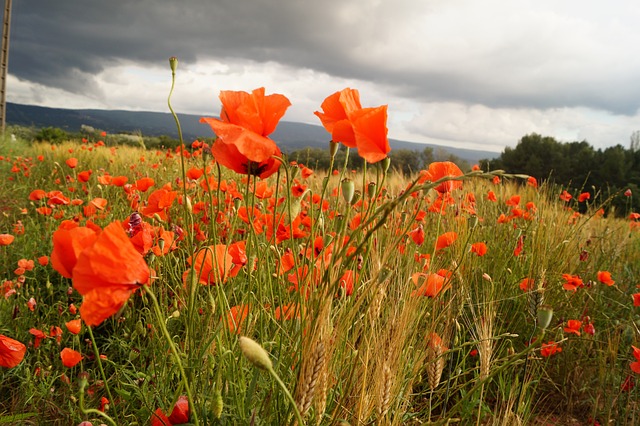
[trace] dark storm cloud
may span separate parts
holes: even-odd
[[[624,24],[611,29],[599,25],[599,17],[621,20],[626,12],[607,6],[594,6],[562,11],[542,0],[540,9],[529,11],[511,3],[426,0],[422,2],[407,0],[335,0],[313,1],[275,0],[190,0],[180,1],[124,0],[106,1],[74,0],[22,0],[14,3],[10,64],[10,73],[21,79],[79,94],[101,96],[93,76],[112,65],[130,63],[151,67],[166,66],[168,56],[176,55],[182,63],[193,63],[199,59],[275,61],[288,66],[313,69],[333,76],[384,84],[395,95],[426,101],[454,101],[500,108],[543,108],[584,106],[632,116],[640,106],[640,85],[636,84],[639,65],[624,48],[623,41],[633,42],[634,32],[624,34]]]

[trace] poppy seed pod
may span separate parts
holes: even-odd
[[[268,371],[273,369],[273,366],[268,354],[260,344],[249,338],[242,335],[239,339],[239,346],[244,356],[255,366]]]
[[[355,191],[355,183],[349,179],[343,179],[341,183],[342,194],[344,199],[348,205],[349,204],[352,203]]]
[[[553,314],[553,308],[547,305],[543,305],[538,308],[537,313],[537,319],[539,327],[543,330],[547,328],[551,321]]]

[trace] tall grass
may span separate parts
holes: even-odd
[[[157,408],[169,415],[180,396],[189,394],[190,422],[201,424],[297,424],[296,409],[305,424],[527,424],[541,418],[633,424],[637,419],[638,389],[629,385],[631,345],[638,345],[638,309],[631,300],[639,280],[639,231],[628,222],[598,215],[598,201],[576,216],[577,203],[559,201],[559,188],[527,186],[523,178],[476,170],[461,177],[463,188],[446,194],[440,206],[434,182],[420,183],[375,167],[354,174],[336,164],[339,175],[316,173],[303,178],[300,165],[283,164],[279,173],[264,183],[219,169],[204,148],[183,151],[154,151],[68,142],[61,145],[4,143],[0,151],[0,190],[2,201],[0,232],[16,235],[13,244],[0,248],[0,277],[9,296],[0,297],[0,333],[29,345],[24,361],[13,369],[0,369],[0,421],[24,424],[77,424],[81,421],[148,424]],[[69,305],[81,306],[82,300],[70,281],[36,259],[52,254],[52,235],[63,219],[103,226],[144,209],[154,191],[166,185],[178,195],[165,212],[141,217],[144,223],[184,236],[164,255],[162,249],[171,242],[151,238],[160,250],[144,254],[155,278],[149,289],[140,288],[119,313],[91,330],[85,325],[79,335],[68,333],[64,323],[78,316]],[[214,265],[224,261],[237,241],[243,241],[245,261],[234,260],[238,275],[231,276],[214,267],[211,286],[199,283],[197,254],[213,253]],[[276,380],[244,358],[238,344],[238,336],[248,336],[262,346],[292,398],[288,397]],[[83,203],[51,204],[48,198],[28,200],[34,189],[59,192]],[[73,368],[63,367],[59,353],[65,346],[80,351],[84,360]],[[594,325],[595,333],[569,334],[563,330],[570,318]],[[51,326],[63,329],[60,338],[48,337],[36,348],[32,327],[50,334]],[[585,285],[571,292],[563,288],[563,274],[580,275]],[[537,318],[542,305],[554,308],[549,328],[541,328]],[[446,248],[436,248],[437,238],[446,232],[455,232],[458,238]],[[130,186],[143,176],[155,179],[155,185],[145,192]],[[99,183],[98,176],[127,176],[125,186]],[[597,281],[597,271],[609,271],[617,282],[611,287]],[[105,210],[84,210],[96,196],[108,200]],[[15,274],[19,259],[36,260],[34,269]],[[563,351],[544,357],[541,347],[555,341]],[[485,242],[489,250],[482,257],[470,250],[475,242]],[[442,285],[437,292],[426,291],[431,274]],[[80,171],[92,171],[87,183],[77,180]],[[414,240],[412,230],[423,229],[425,241]],[[79,160],[73,170],[64,162],[71,156]],[[527,277],[532,286],[524,291],[518,286]],[[51,214],[39,214],[36,208],[51,206]],[[354,184],[355,198],[342,196]],[[102,396],[110,400],[98,415]],[[504,203],[519,194],[517,205]],[[492,190],[498,201],[487,199]]]

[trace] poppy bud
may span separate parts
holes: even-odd
[[[256,367],[266,370],[272,370],[273,366],[268,354],[260,344],[249,338],[244,336],[239,337],[239,346],[244,356]]]
[[[385,157],[387,158],[384,158],[381,164],[382,166],[383,173],[385,174],[387,173],[390,166],[391,160],[391,158],[389,157]]]
[[[482,276],[483,279],[489,282],[492,282],[492,279],[490,275],[486,273],[483,273]]]
[[[291,167],[291,180],[295,179],[297,177],[298,173],[300,170],[299,166],[297,164],[292,166]]]
[[[347,204],[351,203],[353,199],[355,190],[355,186],[354,182],[348,179],[343,179],[341,183],[342,195]]]
[[[169,58],[170,67],[173,73],[175,73],[176,69],[177,69],[178,61],[177,57],[173,56]]]
[[[353,198],[351,202],[351,205],[354,205],[360,200],[362,196],[362,192],[359,190],[355,190],[354,193]]]
[[[375,182],[370,182],[368,185],[367,189],[368,195],[369,198],[373,198],[375,195],[377,186]]]
[[[339,143],[338,142],[330,141],[329,145],[330,149],[330,154],[331,158],[334,158],[338,151],[339,145]]]
[[[553,314],[553,308],[547,305],[543,305],[538,308],[537,313],[537,321],[540,328],[544,330],[548,327],[551,321]]]
[[[477,216],[473,215],[468,218],[468,224],[471,229],[473,229],[477,226],[478,222],[478,220]]]

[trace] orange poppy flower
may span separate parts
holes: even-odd
[[[250,305],[238,305],[230,308],[229,312],[227,314],[227,324],[230,332],[236,334],[240,333],[243,326],[249,314],[250,309]]]
[[[84,358],[79,352],[69,348],[65,348],[61,351],[60,355],[63,365],[68,368],[74,367],[76,365]]]
[[[443,162],[434,162],[430,164],[428,169],[420,172],[421,176],[418,183],[422,184],[428,181],[434,182],[446,177],[455,178],[463,175],[463,174],[459,167],[455,163],[448,161]],[[460,188],[463,186],[461,181],[453,180],[443,182],[434,188],[438,193],[447,193]]]
[[[11,244],[14,240],[14,236],[10,234],[0,234],[0,246],[7,246]]]
[[[98,236],[94,243],[82,251],[78,257],[77,263],[72,272],[73,286],[83,297],[83,302],[80,308],[81,319],[89,326],[98,325],[105,319],[118,312],[137,288],[149,282],[150,271],[143,257],[132,244],[120,223],[116,221],[108,225]]]
[[[276,172],[280,166],[280,162],[272,157],[281,156],[281,152],[273,140],[266,137],[276,129],[278,123],[291,103],[283,94],[273,94],[265,96],[265,88],[259,88],[250,93],[239,91],[221,91],[220,98],[222,105],[220,119],[204,117],[200,119],[200,123],[208,123],[217,137],[211,149],[214,158],[222,165],[241,174],[253,175],[265,178]]]
[[[572,291],[575,292],[579,287],[583,287],[584,285],[583,281],[582,280],[579,276],[575,275],[567,274],[562,274],[562,277],[565,281],[564,285],[563,283],[563,288],[568,291]]]
[[[50,259],[53,268],[66,278],[72,278],[72,271],[76,265],[78,257],[83,250],[95,242],[98,234],[91,228],[78,226],[75,222],[65,221],[59,227],[53,234],[53,249]]]
[[[146,192],[149,188],[155,184],[155,183],[154,179],[147,177],[143,177],[145,178],[138,179],[135,184],[136,189],[137,189],[142,192]]]
[[[26,350],[26,346],[18,341],[0,334],[0,366],[7,368],[13,368],[20,364],[24,357]]]
[[[478,242],[471,245],[471,252],[481,257],[485,255],[487,252],[487,245],[483,242]]]
[[[630,368],[636,373],[640,374],[640,348],[638,348],[632,345],[633,353],[633,355],[636,360],[637,361],[630,363]]]
[[[608,285],[606,286],[611,286],[615,284],[615,282],[611,277],[611,273],[607,271],[598,271],[597,274],[597,279],[602,283]]]
[[[349,115],[355,111],[362,109],[360,102],[358,90],[346,88],[341,91],[335,93],[327,97],[321,105],[323,112],[316,111],[314,114],[319,117],[324,127],[332,136],[332,142],[341,143],[350,148],[357,148],[354,129],[349,119]]]
[[[141,213],[146,216],[151,217],[157,213],[161,219],[166,220],[167,218],[167,211],[171,206],[177,196],[177,192],[171,190],[163,187],[151,193],[148,200],[147,206],[142,209]]]
[[[559,197],[562,201],[568,202],[572,199],[572,195],[565,190],[563,190]]]
[[[448,247],[454,243],[457,240],[458,236],[456,232],[450,231],[452,232],[447,232],[441,235],[437,238],[436,247],[437,250],[443,249]]]
[[[30,328],[29,333],[35,337],[34,346],[34,348],[38,348],[42,340],[46,338],[47,337],[45,333],[44,332],[40,330],[35,328]]]
[[[562,352],[562,348],[556,343],[554,341],[550,341],[542,344],[540,354],[544,357],[548,357],[560,352]]]
[[[70,331],[69,332],[75,335],[79,334],[81,330],[81,319],[74,319],[76,320],[71,320],[65,323],[66,328]]]
[[[578,320],[568,320],[567,325],[568,326],[564,327],[564,332],[577,335],[578,336],[582,335],[581,334],[580,330],[582,326],[582,322]]]
[[[640,307],[640,293],[636,293],[632,295],[632,298],[634,307]]]
[[[412,292],[412,296],[419,296],[434,297],[438,295],[442,290],[444,286],[445,282],[445,277],[437,274],[416,273],[412,275],[412,280],[415,285],[420,285],[420,287]]]
[[[584,193],[579,194],[578,198],[578,202],[583,202],[590,199],[591,198],[591,194],[587,192],[582,192]]]
[[[206,285],[214,284],[220,282],[224,283],[230,274],[233,264],[233,258],[226,245],[218,245],[201,248],[196,254],[194,259],[190,256],[186,261],[194,268],[199,283]],[[185,279],[189,271],[185,271]]]
[[[360,156],[370,163],[376,163],[386,158],[391,148],[387,136],[387,105],[371,108],[362,108],[360,103],[358,90],[347,88],[328,96],[321,105],[323,112],[315,112],[328,132],[332,134],[332,141],[339,142],[351,148],[357,148]]]
[[[73,158],[68,158],[65,162],[67,166],[73,169],[73,168],[77,167],[78,162],[77,158],[75,158],[71,157]]]

